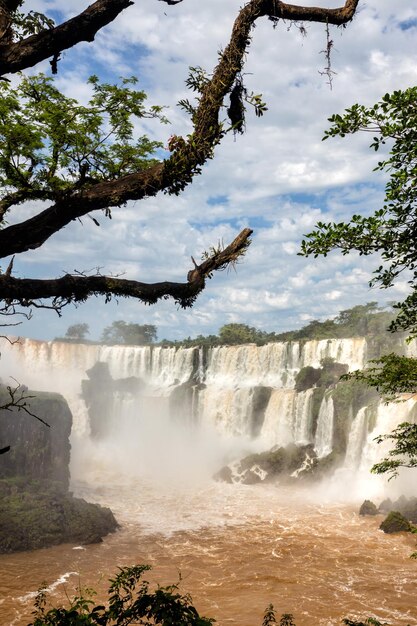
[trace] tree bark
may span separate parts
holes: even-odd
[[[18,279],[7,273],[0,275],[0,299],[5,301],[12,306],[16,304],[23,306],[53,308],[59,312],[62,307],[70,303],[83,301],[92,295],[105,295],[107,300],[113,297],[131,297],[148,304],[155,304],[159,299],[173,298],[181,307],[186,308],[192,306],[197,296],[205,288],[205,280],[211,276],[212,272],[224,269],[228,266],[235,264],[246,251],[251,242],[250,237],[253,231],[247,227],[236,237],[232,243],[223,250],[218,250],[199,265],[194,262],[194,268],[187,273],[187,283],[163,282],[151,284],[130,280],[98,275],[88,276],[67,274],[57,279],[44,280],[40,279]],[[52,304],[48,305],[41,305],[38,301],[43,299],[53,299]]]
[[[92,211],[121,205],[130,200],[138,200],[155,195],[161,191],[177,194],[189,184],[205,162],[212,157],[214,148],[220,141],[224,133],[219,123],[219,113],[225,97],[231,90],[237,75],[241,72],[245,54],[250,42],[251,30],[256,20],[263,16],[296,21],[311,21],[341,25],[351,20],[355,14],[359,0],[346,0],[344,7],[332,9],[291,5],[275,0],[251,0],[240,12],[234,24],[230,41],[203,92],[194,116],[194,130],[187,141],[181,138],[171,156],[163,162],[143,171],[72,192],[32,218],[0,230],[0,258],[40,247],[49,237],[72,221]],[[114,4],[128,3],[128,0],[115,0]],[[108,2],[104,0],[91,6]]]
[[[10,0],[3,0],[0,4],[0,75],[17,72],[32,66],[50,57],[54,57],[64,50],[72,47],[82,41],[92,42],[96,34],[102,27],[110,23],[126,8],[134,3],[130,0],[98,0],[77,16],[52,29],[45,30],[40,33],[30,36],[19,42],[11,43],[10,32],[10,9],[14,3]]]

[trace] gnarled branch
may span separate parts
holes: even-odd
[[[219,118],[225,96],[231,91],[236,77],[241,72],[246,51],[250,41],[251,30],[256,20],[264,16],[295,21],[312,21],[340,25],[347,23],[354,17],[359,0],[346,0],[345,5],[336,9],[296,6],[273,0],[251,0],[240,12],[234,24],[230,42],[223,52],[210,80],[206,84],[193,119],[194,130],[187,140],[180,141],[169,159],[146,170],[77,190],[58,200],[54,204],[35,216],[21,223],[0,230],[0,258],[39,247],[53,234],[75,219],[92,211],[120,205],[129,200],[138,200],[155,195],[162,190],[178,194],[189,184],[205,162],[212,157],[214,147],[219,143],[224,134]]]
[[[101,28],[114,20],[124,9],[133,4],[132,0],[97,0],[82,13],[56,27],[30,36],[19,42],[10,43],[9,32],[7,28],[3,34],[4,38],[0,43],[0,75],[17,72],[34,65],[50,57],[57,58],[60,52],[72,47],[82,41],[92,42],[96,34]],[[7,17],[6,9],[10,9],[13,3],[3,1],[3,6],[0,5],[0,23],[4,22]]]
[[[89,276],[67,274],[57,279],[44,280],[40,279],[19,279],[7,274],[0,274],[0,299],[23,306],[53,308],[59,312],[61,308],[67,304],[84,301],[92,295],[104,295],[109,300],[112,296],[121,297],[131,297],[148,304],[155,304],[158,300],[172,297],[182,308],[191,307],[197,296],[205,288],[205,281],[214,271],[224,269],[230,265],[234,265],[245,252],[250,244],[251,229],[246,228],[237,236],[231,244],[222,250],[216,251],[199,265],[194,264],[194,268],[188,272],[186,283],[164,282],[150,284],[129,280],[99,275]],[[43,305],[36,301],[45,299],[52,299],[52,305]]]

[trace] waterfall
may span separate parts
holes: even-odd
[[[353,421],[350,428],[344,466],[349,469],[354,469],[359,466],[365,441],[368,433],[368,422],[370,410],[368,407],[362,407],[358,412]]]
[[[293,423],[294,409],[297,393],[291,389],[273,389],[269,403],[265,412],[265,417],[261,435],[263,439],[265,448],[276,445],[286,445],[293,441]]]
[[[333,445],[334,415],[334,403],[330,394],[326,394],[323,399],[319,411],[316,435],[315,440],[315,449],[318,457],[323,457],[327,455],[332,451]]]
[[[332,452],[336,416],[332,389],[327,389],[318,410],[313,387],[297,393],[294,387],[297,374],[305,366],[319,368],[323,359],[330,358],[347,365],[350,370],[362,368],[366,363],[367,346],[364,338],[271,343],[260,347],[255,345],[219,346],[208,348],[184,348],[152,346],[109,346],[38,341],[25,339],[12,346],[4,342],[0,362],[0,373],[5,383],[11,376],[34,389],[59,391],[68,399],[74,416],[73,439],[80,442],[88,439],[90,428],[86,405],[80,395],[81,381],[87,377],[86,372],[98,362],[105,363],[113,379],[128,379],[133,377],[141,382],[136,395],[125,397],[121,391],[114,394],[114,422],[111,427],[112,436],[118,438],[121,431],[129,439],[129,429],[132,435],[129,445],[146,444],[142,433],[169,431],[171,423],[176,433],[182,428],[199,430],[207,442],[215,436],[224,442],[240,442],[240,449],[257,451],[293,443],[301,445],[313,443],[318,456],[323,457]],[[351,421],[350,431],[346,428],[346,467],[368,467],[380,457],[380,451],[373,438],[409,417],[415,400],[404,403],[378,407],[373,432],[369,410],[364,406]]]
[[[294,443],[303,445],[312,442],[312,405],[313,389],[308,389],[305,391],[297,394],[295,411],[294,434]]]
[[[363,448],[360,464],[360,468],[364,469],[370,467],[382,459],[387,453],[392,446],[390,441],[385,441],[378,445],[374,442],[377,436],[389,433],[399,424],[407,421],[415,423],[415,409],[416,401],[415,397],[411,397],[407,400],[402,402],[395,402],[387,404],[381,401],[377,407],[376,414],[375,424],[367,436]]]

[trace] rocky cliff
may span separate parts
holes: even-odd
[[[10,446],[10,451],[0,456],[0,553],[45,547],[67,542],[88,543],[101,541],[102,537],[117,528],[117,522],[110,510],[74,497],[68,490],[70,449],[69,437],[72,425],[72,416],[67,403],[60,394],[25,391],[25,403],[31,414],[16,408],[0,411],[0,447]],[[0,387],[0,397],[8,398],[7,390]],[[49,425],[42,423],[37,417]]]

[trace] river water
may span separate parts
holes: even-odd
[[[118,567],[143,563],[153,566],[147,579],[164,585],[181,580],[181,590],[191,594],[199,612],[224,624],[261,626],[264,609],[272,602],[278,614],[293,613],[297,626],[327,626],[339,624],[343,617],[362,618],[372,615],[395,626],[417,626],[417,561],[409,558],[417,540],[411,534],[386,535],[378,529],[382,516],[359,518],[358,509],[365,496],[380,501],[384,496],[416,492],[417,469],[401,482],[393,480],[396,493],[387,493],[383,481],[369,475],[369,468],[378,458],[374,438],[384,426],[388,430],[409,417],[416,399],[397,405],[379,405],[374,432],[369,432],[369,417],[364,410],[353,416],[344,469],[318,486],[292,488],[270,484],[248,485],[215,483],[210,477],[226,462],[251,451],[294,440],[312,441],[310,390],[296,396],[293,386],[295,373],[304,365],[318,366],[322,357],[331,356],[353,369],[362,365],[367,348],[363,339],[316,342],[214,349],[198,366],[198,375],[205,383],[196,400],[201,421],[196,429],[189,419],[172,421],[168,413],[168,398],[173,388],[195,376],[196,355],[192,350],[104,347],[26,341],[2,352],[3,376],[13,375],[33,388],[60,391],[69,401],[74,417],[71,460],[72,489],[76,495],[112,508],[122,528],[99,544],[87,546],[66,545],[31,552],[0,556],[0,626],[26,626],[30,621],[36,591],[44,581],[49,588],[52,605],[63,602],[80,586],[98,589],[98,602],[104,600],[109,578]],[[98,359],[108,363],[113,377],[138,376],[149,383],[149,391],[137,401],[116,403],[113,420],[105,441],[92,441],[89,435],[88,416],[79,395],[81,378]],[[249,438],[254,413],[252,387],[270,385],[272,389],[259,438]],[[327,396],[320,412],[322,424],[315,439],[316,449],[325,449],[331,442],[333,407]]]
[[[78,482],[75,487],[79,494],[102,503],[110,503],[123,527],[101,544],[81,547],[69,545],[0,557],[0,613],[2,626],[26,625],[30,622],[34,593],[44,580],[50,588],[50,597],[53,604],[61,603],[81,585],[98,589],[98,600],[104,600],[108,579],[119,566],[147,563],[153,567],[146,579],[163,584],[177,582],[181,575],[181,591],[191,593],[200,613],[215,618],[221,624],[238,624],[242,626],[260,626],[264,609],[272,602],[278,613],[293,612],[297,626],[325,626],[339,624],[342,617],[363,617],[371,615],[395,625],[417,624],[417,562],[409,558],[415,542],[410,534],[385,535],[378,528],[381,518],[358,517],[357,506],[326,501],[325,490],[321,493],[300,489],[295,493],[289,489],[270,485],[246,486],[207,482],[198,489],[191,485],[177,488],[171,484],[159,485],[144,480],[139,484],[132,480],[122,485],[113,484],[95,488],[88,484]]]

